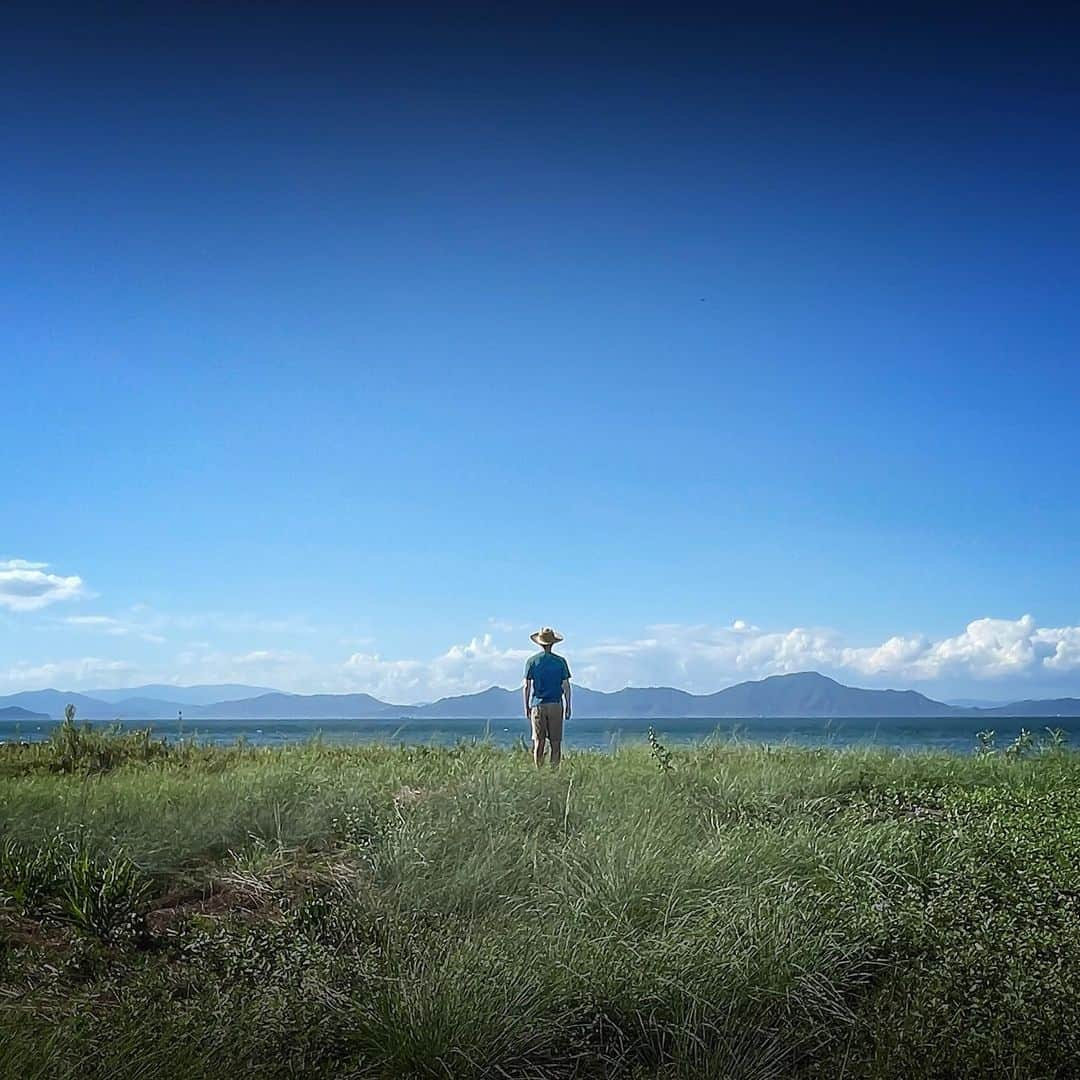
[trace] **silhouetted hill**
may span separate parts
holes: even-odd
[[[962,712],[912,691],[853,689],[817,673],[798,673],[742,683],[710,695],[696,695],[670,687],[628,688],[614,692],[601,692],[578,686],[573,689],[573,712],[581,718],[639,718],[668,717],[731,718],[764,716],[811,718],[815,717],[944,716]],[[417,708],[413,715],[430,718],[511,718],[523,714],[521,691],[493,687],[480,693],[448,698]]]
[[[327,694],[306,695],[272,692],[255,697],[236,701],[217,702],[206,706],[185,708],[184,717],[226,719],[247,718],[270,719],[356,719],[379,718],[411,715],[416,707],[387,704],[367,694],[359,693],[337,695]]]
[[[707,710],[693,715],[728,718],[766,716],[779,718],[790,717],[909,717],[953,715],[961,711],[913,691],[883,690],[851,688],[814,671],[769,677],[758,681],[744,682],[698,700]]]
[[[186,713],[188,706],[172,701],[164,701],[143,697],[135,697],[111,703],[104,703],[109,718],[114,719],[132,720],[149,719],[155,720],[172,719],[182,710]],[[85,719],[89,717],[80,710],[80,715]]]
[[[150,684],[136,687],[112,689],[94,689],[86,691],[86,696],[107,703],[125,702],[134,699],[176,704],[181,707],[212,704],[224,701],[239,700],[276,692],[273,688],[238,684],[215,684],[184,686],[165,684]]]
[[[697,716],[712,715],[699,710],[703,697],[682,690],[666,687],[628,688],[614,692],[600,692],[581,687],[574,690],[573,706],[574,712],[583,717],[613,717],[642,718]]]
[[[25,691],[10,695],[0,700],[3,704],[19,706],[38,713],[42,713],[54,719],[62,718],[67,704],[75,704],[80,719],[93,720],[112,719],[116,718],[115,706],[79,693],[67,691],[59,691],[52,688],[38,691]]]
[[[444,698],[430,704],[414,707],[410,715],[422,718],[507,718],[523,714],[522,690],[509,690],[497,687],[492,687],[479,693]]]
[[[1080,716],[1080,698],[1062,698],[1043,700],[1025,700],[989,709],[978,709],[979,716],[1039,717],[1050,718],[1057,716],[1070,717]]]
[[[31,711],[25,708],[18,706],[7,706],[5,707],[0,707],[0,720],[13,721],[32,721],[49,720],[48,716],[44,714]]]

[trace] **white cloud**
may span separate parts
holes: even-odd
[[[816,669],[854,683],[909,685],[950,679],[971,682],[1080,672],[1080,627],[1040,628],[1030,615],[1015,620],[986,618],[973,621],[960,634],[936,640],[923,636],[894,636],[872,646],[850,646],[834,629],[809,627],[766,631],[742,619],[723,626],[671,624],[653,625],[640,637],[574,645],[572,641],[564,648],[578,683],[609,691],[629,685],[672,685],[698,692],[714,691],[738,681]],[[402,703],[482,690],[491,685],[519,686],[523,663],[532,649],[501,648],[488,633],[431,659],[387,658],[373,652],[356,652],[342,665],[348,687]]]
[[[904,638],[893,637],[878,647],[842,650],[842,665],[869,674],[895,672],[917,680],[928,680],[959,674],[985,679],[1032,674],[1042,671],[1067,671],[1080,669],[1080,627],[1038,627],[1030,614],[1015,619],[983,618],[970,622],[962,633],[935,642],[923,637]]]
[[[176,665],[183,671],[182,682],[187,683],[243,682],[257,679],[280,678],[280,685],[303,688],[314,685],[322,677],[319,669],[307,655],[286,650],[256,649],[241,653],[230,653],[210,648],[206,643],[196,643],[176,657]]]
[[[228,614],[220,612],[173,614],[158,611],[140,602],[115,615],[91,614],[67,616],[63,621],[68,626],[100,632],[115,637],[132,637],[153,644],[165,643],[168,633],[200,631],[244,639],[265,635],[290,638],[315,633],[315,629],[304,616],[270,618],[247,614]],[[229,663],[238,663],[240,654],[229,655]]]
[[[168,629],[213,631],[235,635],[271,634],[276,635],[310,635],[316,633],[316,629],[305,616],[299,615],[273,618],[245,613],[232,614],[216,611],[174,614],[158,611],[143,603],[137,603],[129,609],[130,615],[143,627],[159,631]]]
[[[672,685],[697,691],[714,690],[737,680],[831,666],[841,645],[832,631],[810,628],[797,628],[781,631],[762,631],[741,619],[727,626],[665,624],[648,627],[647,636],[623,641],[608,641],[581,647],[574,653],[576,679],[598,689],[616,689],[628,685]]]
[[[1080,669],[1080,627],[1065,627],[1052,630],[1043,629],[1038,632],[1038,639],[1041,644],[1052,646],[1053,651],[1043,659],[1043,666],[1054,671],[1070,671]]]
[[[36,664],[18,662],[5,670],[0,670],[0,682],[10,692],[21,689],[39,689],[51,686],[61,690],[100,683],[103,676],[110,679],[127,677],[136,670],[134,664],[121,660],[108,660],[95,657],[80,658]]]
[[[520,685],[524,660],[535,650],[531,649],[497,647],[491,634],[486,633],[463,644],[453,645],[444,653],[430,660],[402,659],[386,659],[375,653],[355,653],[344,662],[343,671],[350,689],[361,690],[386,700],[402,703],[480,691],[494,685]]]
[[[63,576],[45,572],[49,564],[31,562],[19,559],[0,561],[0,606],[21,612],[37,610],[53,603],[77,597],[84,592],[84,583],[79,576]]]
[[[150,643],[161,645],[167,638],[136,623],[121,620],[111,616],[97,615],[67,616],[64,621],[67,625],[99,631],[114,637],[124,637],[133,636]]]
[[[273,668],[285,666],[296,662],[299,658],[297,654],[279,650],[267,650],[263,649],[250,652],[232,657],[232,662],[239,667],[252,668]]]
[[[732,681],[814,669],[849,678],[888,678],[897,683],[924,682],[946,679],[990,680],[1080,671],[1080,627],[1038,627],[1031,614],[1015,619],[984,618],[972,621],[961,633],[935,641],[925,636],[895,636],[871,646],[849,646],[835,630],[802,627],[768,632],[737,620],[728,627],[667,625],[650,627],[648,636],[630,641],[601,643],[578,650],[580,678],[602,689],[644,681],[669,682],[694,690],[714,690]]]
[[[397,703],[404,703],[427,699],[432,694],[427,664],[421,661],[404,659],[392,660],[385,659],[377,654],[356,652],[344,662],[343,671],[348,688],[373,694],[377,697]]]
[[[835,630],[821,627],[761,628],[742,618],[723,624],[664,624],[649,626],[639,636],[580,642],[572,635],[561,649],[570,661],[576,683],[609,691],[629,685],[671,685],[697,692],[713,691],[738,681],[814,669],[855,685],[918,686],[931,694],[946,686],[975,692],[975,684],[994,684],[994,694],[1024,696],[1023,687],[1064,686],[1069,679],[1080,680],[1080,626],[1041,627],[1030,614],[1015,619],[979,618],[952,636],[894,635],[870,644],[851,642]],[[490,686],[520,687],[524,661],[535,649],[506,644],[489,631],[428,657],[383,655],[366,642],[342,662],[323,655],[266,647],[256,639],[248,648],[226,651],[217,643],[195,642],[174,657],[164,670],[138,671],[142,681],[249,682],[302,692],[364,691],[391,702],[408,703],[483,690]],[[92,658],[40,664],[19,663],[0,675],[3,684],[30,689],[58,682],[81,685],[134,670],[129,663]],[[127,618],[87,613],[64,622],[128,640],[145,626]]]

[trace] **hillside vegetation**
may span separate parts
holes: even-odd
[[[525,754],[476,743],[455,748],[309,745],[277,750],[166,745],[139,733],[107,735],[66,724],[47,744],[0,747],[0,900],[0,1077],[645,1077],[1075,1077],[1080,1054],[1080,757],[1052,743],[958,756],[715,744],[671,751],[659,744],[568,756],[560,772],[535,773]]]

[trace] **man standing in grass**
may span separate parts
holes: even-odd
[[[558,767],[561,757],[561,746],[564,720],[570,720],[571,707],[570,671],[566,660],[552,652],[552,645],[564,639],[550,627],[545,627],[531,635],[531,640],[542,646],[543,651],[534,655],[527,661],[525,669],[524,702],[526,717],[531,721],[535,764],[538,768],[544,763],[545,743],[549,741],[551,745],[551,766]]]

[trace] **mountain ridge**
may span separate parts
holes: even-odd
[[[798,672],[741,682],[709,694],[697,694],[671,687],[629,687],[608,693],[574,685],[574,713],[583,718],[815,718],[1055,716],[1080,716],[1080,698],[1029,700],[988,708],[961,707],[937,701],[913,690],[852,688],[818,672]],[[188,701],[165,700],[142,695],[140,691],[167,687],[167,683],[130,689],[133,696],[112,701],[97,699],[90,694],[56,690],[24,691],[0,698],[0,706],[18,707],[59,720],[67,704],[74,704],[81,720],[173,720],[181,711],[185,722],[203,719],[377,719],[410,718],[445,719],[464,718],[501,719],[517,717],[522,711],[521,691],[494,686],[473,694],[450,696],[422,705],[396,705],[363,693],[339,694],[296,694],[270,690],[250,697],[192,705],[190,699],[219,687],[184,687]],[[220,688],[239,689],[239,684],[225,684]]]
[[[147,699],[176,704],[180,707],[208,705],[224,701],[238,700],[276,692],[275,688],[236,683],[179,685],[157,683],[125,688],[104,689],[90,689],[84,692],[86,696],[108,703],[114,703],[136,699]]]

